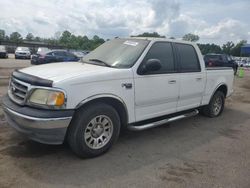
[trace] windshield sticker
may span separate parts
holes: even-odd
[[[138,42],[130,41],[125,41],[124,44],[133,46],[137,46],[138,44]]]

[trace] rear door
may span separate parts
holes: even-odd
[[[202,70],[200,64],[195,48],[191,45],[189,44],[175,43],[175,48],[178,59],[178,70],[179,74],[180,84],[179,98],[177,106],[177,111],[180,111],[189,109],[194,108],[200,106],[205,86],[206,77],[205,79],[205,73],[200,70]]]
[[[67,61],[78,61],[79,60],[73,53],[67,52],[66,51],[67,57]]]
[[[68,61],[64,58],[66,58],[66,53],[63,51],[55,51],[54,54],[56,63],[57,62],[61,62]]]
[[[175,61],[172,44],[169,42],[155,42],[151,47],[141,63],[141,65],[145,62],[150,59],[159,59],[162,65],[161,69],[157,71],[140,74],[138,72],[139,68],[135,74],[134,78],[135,88],[135,110],[136,120],[138,121],[160,116],[176,112],[176,108],[177,104],[179,87],[179,78],[177,72]]]

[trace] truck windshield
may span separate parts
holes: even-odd
[[[149,42],[148,40],[132,39],[113,39],[115,40],[108,41],[103,44],[82,58],[82,62],[90,63],[95,64],[112,67],[121,68],[127,68],[132,67],[139,57]]]

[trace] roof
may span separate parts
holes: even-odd
[[[197,44],[194,42],[187,41],[175,39],[162,38],[150,37],[130,37],[128,38],[124,38],[129,40],[136,39],[142,40],[157,41],[163,41],[174,42],[188,44]]]
[[[243,48],[250,48],[250,44],[246,44],[241,47]]]

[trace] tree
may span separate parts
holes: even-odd
[[[39,42],[43,41],[41,40],[43,39],[37,36],[34,38],[34,41]]]
[[[220,46],[215,44],[198,44],[199,47],[203,55],[210,53],[222,53],[222,50]]]
[[[90,50],[92,50],[96,48],[105,42],[105,40],[101,38],[96,35],[94,35],[90,43],[91,45],[90,46]]]
[[[229,43],[228,41],[225,45],[224,43],[222,47],[223,52],[227,54],[231,54],[232,50],[234,47],[235,46],[233,42],[231,40]]]
[[[23,40],[21,34],[17,32],[14,32],[10,34],[10,41],[17,43],[21,43]]]
[[[0,40],[4,40],[5,38],[5,31],[1,29],[0,30]]]
[[[199,40],[199,36],[197,35],[193,35],[195,34],[187,33],[189,34],[185,34],[182,39],[186,41],[197,42]]]
[[[26,40],[31,41],[35,40],[34,39],[34,35],[32,33],[28,33],[26,37]]]
[[[148,37],[163,38],[167,38],[165,36],[161,35],[156,32],[148,33],[150,32],[144,32],[144,33],[137,35],[131,37]]]
[[[237,57],[241,56],[241,47],[247,43],[247,41],[246,40],[242,40],[234,46],[231,51],[231,55],[235,56],[239,56]]]
[[[71,36],[71,33],[70,32],[66,30],[66,31],[63,32],[59,40],[61,42],[59,43],[65,46],[69,47],[70,40]]]

